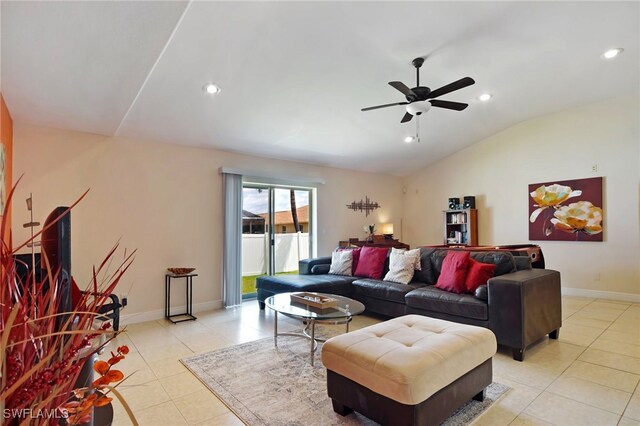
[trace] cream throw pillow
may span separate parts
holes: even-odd
[[[344,251],[334,251],[332,254],[332,258],[329,273],[335,275],[352,276],[352,270],[353,254],[351,250]]]
[[[392,248],[392,254],[395,252],[400,252],[405,253],[405,255],[411,256],[415,256],[415,260],[414,267],[415,270],[421,270],[421,268],[420,249],[418,248],[411,250]]]
[[[384,277],[384,281],[388,281],[406,284],[410,282],[414,274],[416,257],[415,253],[408,255],[409,251],[392,251],[390,258],[389,271]]]

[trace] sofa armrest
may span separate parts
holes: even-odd
[[[489,327],[496,335],[498,343],[514,348],[514,358],[522,360],[527,346],[551,333],[555,336],[562,323],[561,290],[560,272],[543,269],[530,269],[518,271],[492,278],[488,282],[488,293]]]
[[[331,257],[329,256],[327,257],[321,257],[309,259],[304,259],[299,261],[299,275],[308,275],[312,274],[311,268],[316,265],[331,264]]]

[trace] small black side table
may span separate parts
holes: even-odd
[[[198,274],[186,274],[182,275],[166,274],[165,277],[165,318],[175,324],[181,322],[194,320],[198,319],[192,314],[192,306],[193,292],[192,288],[193,284],[193,277],[198,276]],[[187,311],[179,314],[171,314],[170,311],[171,280],[174,278],[185,278],[186,286],[186,297]],[[175,317],[185,317],[182,319],[174,320]]]

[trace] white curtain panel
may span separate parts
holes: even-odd
[[[242,264],[241,252],[242,248],[242,176],[237,174],[223,173],[224,221],[223,262],[223,302],[225,307],[230,307],[242,304],[241,286]]]

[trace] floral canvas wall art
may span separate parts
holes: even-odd
[[[604,217],[603,202],[603,177],[590,178],[529,184],[529,240],[576,241],[603,241],[603,221]]]

